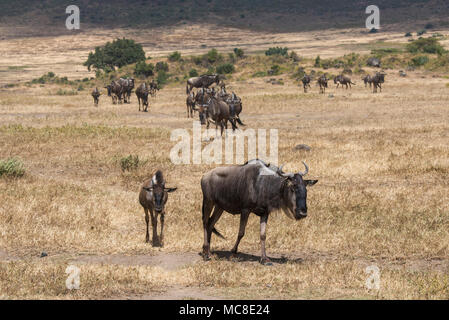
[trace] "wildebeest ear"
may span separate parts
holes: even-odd
[[[307,186],[311,186],[315,185],[318,181],[319,180],[304,180],[304,182],[306,185]]]
[[[172,192],[178,189],[176,188],[178,187],[173,187],[175,188],[165,188],[163,189],[167,192]]]

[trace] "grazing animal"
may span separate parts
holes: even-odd
[[[141,109],[140,105],[142,99],[142,111],[144,112],[148,112],[148,105],[149,85],[144,82],[136,89],[136,93],[135,91],[138,100],[139,106],[139,112]]]
[[[225,100],[224,101],[229,105],[231,118],[235,120],[238,123],[243,126],[245,126],[245,125],[241,120],[239,116],[242,110],[242,105],[241,98],[237,96],[233,91],[232,94]]]
[[[109,95],[112,99],[113,104],[120,103],[121,103],[123,91],[123,88],[118,81],[112,81],[111,84],[106,86],[105,88],[106,88],[108,92],[108,97]]]
[[[328,80],[326,76],[327,75],[323,75],[318,78],[317,82],[320,88],[320,93],[324,94],[325,93],[325,89],[328,88]]]
[[[318,180],[305,180],[304,176],[308,173],[308,166],[304,163],[307,171],[295,173],[284,173],[281,168],[272,165],[268,165],[260,160],[256,159],[250,161],[243,165],[222,167],[216,168],[204,174],[201,180],[201,186],[203,195],[202,216],[204,234],[203,255],[204,259],[209,259],[210,253],[211,234],[214,233],[219,236],[224,237],[216,230],[215,225],[225,210],[234,215],[240,215],[240,225],[237,240],[231,251],[237,253],[239,243],[243,237],[249,215],[253,213],[260,217],[261,264],[270,264],[265,248],[266,232],[266,226],[269,214],[276,210],[281,210],[289,217],[299,220],[307,216],[307,187],[316,184]],[[211,216],[212,209],[214,210]]]
[[[219,125],[221,129],[221,137],[225,128],[226,130],[228,121],[231,122],[232,128],[233,130],[237,129],[234,119],[231,117],[230,108],[228,104],[222,100],[217,98],[213,95],[209,93],[205,92],[205,90],[200,90],[196,95],[195,99],[195,103],[199,105],[199,115],[201,124],[207,124],[207,129],[212,121],[216,127],[217,130]]]
[[[130,103],[130,98],[132,91],[134,87],[134,78],[129,78],[123,79],[125,78],[120,78],[118,81],[118,82],[122,87],[123,91],[123,97],[124,103]]]
[[[91,94],[94,100],[94,105],[97,106],[98,106],[99,100],[99,98],[101,94],[96,86],[95,88],[92,92]]]
[[[350,89],[351,87],[351,85],[355,85],[355,83],[353,83],[349,77],[343,75],[339,75],[334,78],[334,83],[337,85],[337,89],[341,83],[342,89],[344,85],[345,87],[346,85],[346,89],[348,89],[348,85]]]
[[[194,92],[191,92],[187,97],[186,101],[187,109],[187,116],[193,118],[194,111],[198,111],[195,107],[195,96]]]
[[[304,75],[304,76],[301,81],[302,81],[304,90],[304,93],[307,93],[307,88],[311,88],[310,83],[311,81],[311,77],[308,75]]]
[[[139,195],[139,201],[143,208],[144,208],[146,225],[146,242],[149,242],[149,217],[148,210],[151,214],[152,232],[152,246],[163,246],[163,234],[165,215],[165,207],[168,197],[168,193],[175,191],[177,188],[165,188],[165,182],[162,171],[157,170],[153,177],[145,181],[142,186]],[[160,237],[157,234],[157,220],[159,213],[160,215],[161,228]]]
[[[150,83],[149,85],[150,89],[149,91],[151,96],[155,97],[156,96],[156,92],[160,90],[159,86],[157,84],[154,80],[154,78]]]
[[[382,92],[382,86],[381,86],[385,81],[385,76],[386,74],[382,72],[381,73],[377,72],[376,73],[371,79],[372,79],[373,89],[373,93],[377,93],[377,88],[380,88],[380,92]]]
[[[197,77],[190,78],[187,80],[186,89],[186,94],[190,94],[190,91],[194,88],[207,88],[214,83],[218,84],[220,83],[220,79],[219,75],[215,74],[211,74],[213,75],[204,75]]]
[[[364,81],[365,87],[366,89],[368,83],[371,89],[372,85],[372,79],[370,75],[366,75],[366,76],[362,78],[362,81]]]

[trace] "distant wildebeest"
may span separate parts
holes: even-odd
[[[382,92],[382,87],[381,85],[385,82],[385,78],[384,80],[386,74],[382,72],[381,73],[377,72],[376,73],[371,79],[373,86],[373,93],[377,93],[377,88],[380,88],[380,92]]]
[[[235,121],[241,125],[245,125],[241,120],[239,116],[242,110],[242,105],[241,98],[239,97],[233,92],[230,94],[226,92],[225,84],[222,82],[220,86],[220,91],[219,91],[215,93],[215,97],[222,100],[228,104],[230,108],[230,112],[231,118],[235,119]]]
[[[211,234],[214,233],[219,236],[224,237],[216,230],[215,225],[225,210],[234,215],[240,215],[240,225],[237,240],[231,252],[237,253],[239,243],[244,235],[249,214],[253,213],[260,217],[261,264],[270,264],[265,248],[266,232],[266,226],[269,214],[276,210],[282,210],[288,217],[299,220],[307,216],[307,187],[316,184],[318,180],[306,180],[302,178],[308,173],[308,166],[304,163],[307,171],[295,173],[284,173],[281,168],[272,165],[268,165],[259,159],[249,161],[243,165],[220,167],[214,169],[204,174],[201,180],[201,186],[203,195],[202,216],[204,234],[203,255],[204,259],[208,259],[210,255]],[[214,210],[211,216],[212,208]]]
[[[307,88],[311,88],[310,83],[311,81],[311,77],[308,75],[304,75],[304,76],[301,81],[302,81],[304,90],[304,93],[307,93]]]
[[[94,100],[94,105],[97,106],[98,106],[99,100],[99,98],[101,94],[96,86],[95,88],[92,92],[91,94]]]
[[[142,111],[147,112],[148,110],[148,102],[149,88],[150,90],[149,85],[144,82],[139,86],[138,87],[135,92],[138,100],[139,106],[139,112],[141,108],[140,109],[141,99],[142,101]]]
[[[187,80],[186,89],[186,94],[189,94],[192,89],[195,88],[207,88],[214,83],[218,85],[220,81],[220,77],[216,74],[211,74],[213,75],[203,75],[198,77],[194,77]]]
[[[326,76],[327,75],[323,75],[318,78],[317,82],[320,88],[320,93],[324,94],[325,93],[325,89],[328,88],[328,80]]]
[[[198,110],[201,124],[207,124],[207,129],[212,121],[216,127],[217,130],[219,125],[221,129],[221,137],[225,128],[226,130],[228,121],[231,122],[232,128],[233,130],[237,129],[235,122],[235,120],[231,117],[230,108],[228,104],[211,93],[206,92],[206,90],[202,89],[197,92],[195,99],[195,104],[199,106]]]
[[[118,83],[122,86],[123,90],[123,95],[124,103],[130,103],[130,98],[132,91],[134,87],[134,78],[129,78],[123,79],[125,78],[120,78],[118,81]]]
[[[108,97],[109,95],[112,99],[113,104],[119,103],[123,102],[120,100],[122,99],[123,91],[123,87],[116,81],[112,81],[110,85],[105,86],[108,92]]]
[[[151,221],[153,230],[152,235],[152,246],[163,246],[163,234],[165,215],[165,207],[168,197],[168,193],[175,191],[177,188],[165,188],[165,181],[161,170],[157,170],[153,177],[144,182],[141,188],[139,196],[139,201],[143,208],[144,208],[146,225],[146,242],[149,242],[149,217],[148,210],[151,215]],[[160,237],[157,236],[157,218],[160,213],[161,230]]]
[[[194,112],[198,110],[195,107],[195,96],[194,92],[191,92],[187,97],[186,101],[187,109],[187,116],[193,118]]]
[[[342,89],[345,85],[347,90],[349,85],[349,88],[351,88],[351,85],[355,85],[356,84],[352,82],[350,78],[344,75],[339,75],[334,78],[334,84],[336,84],[338,88],[341,83]]]
[[[154,80],[152,80],[149,85],[150,90],[149,88],[150,95],[154,97],[156,96],[156,92],[160,90],[159,86],[157,84]]]
[[[365,75],[367,76],[362,77],[362,81],[364,81],[365,87],[366,89],[368,83],[371,89],[372,85],[372,80],[370,75]]]

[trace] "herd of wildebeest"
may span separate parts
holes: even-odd
[[[244,164],[215,168],[204,174],[201,180],[201,187],[203,196],[202,217],[204,236],[203,250],[202,254],[205,260],[209,260],[211,237],[212,233],[224,238],[216,229],[215,225],[224,211],[234,215],[240,215],[240,225],[237,239],[232,251],[233,255],[237,253],[238,246],[244,234],[249,215],[253,213],[260,217],[261,263],[267,265],[271,264],[265,250],[266,226],[269,214],[274,211],[281,210],[289,217],[298,220],[307,217],[307,187],[315,184],[319,181],[303,179],[310,169],[304,162],[305,172],[286,173],[279,167],[254,158]],[[230,122],[233,130],[237,129],[237,124],[244,125],[240,119],[242,108],[242,100],[233,92],[228,94],[225,83],[219,75],[213,74],[187,79],[186,90],[187,117],[193,118],[197,111],[202,125],[213,123],[221,128],[221,137]],[[165,180],[161,170],[157,170],[155,174],[140,187],[139,201],[144,210],[146,225],[146,242],[150,242],[149,235],[149,223],[151,217],[153,246],[163,246],[163,235],[165,215],[165,206],[169,193],[178,189],[165,187]],[[114,103],[129,103],[134,84],[134,78],[121,78],[104,87]],[[155,97],[159,86],[153,81],[140,84],[135,91],[141,111],[147,112],[149,104],[148,99],[149,95]],[[379,72],[372,76],[368,75],[362,78],[366,87],[372,87],[375,94],[384,82],[385,73]],[[334,77],[335,86],[349,89],[354,84],[348,76],[342,74]],[[320,92],[324,94],[329,80],[324,74],[317,78]],[[302,81],[305,94],[312,80],[310,75],[304,75]],[[94,104],[98,105],[100,93],[97,87],[92,92]],[[160,236],[157,230],[158,216],[160,216]]]

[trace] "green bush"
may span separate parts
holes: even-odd
[[[281,69],[279,65],[272,65],[270,70],[270,74],[273,75],[278,75],[280,73],[280,69]]]
[[[7,177],[20,177],[24,175],[25,173],[25,169],[23,163],[20,159],[14,158],[9,158],[5,160],[0,160],[0,177],[4,176]]]
[[[165,62],[160,61],[162,62],[157,62],[156,65],[155,69],[157,72],[162,71],[168,72],[169,68],[168,64]]]
[[[137,76],[140,76],[149,77],[154,75],[154,65],[151,63],[147,64],[145,61],[141,61],[135,64],[134,74]]]
[[[173,52],[173,53],[169,55],[168,59],[170,62],[174,62],[182,60],[181,59],[181,54],[177,51]]]
[[[146,162],[139,159],[138,155],[128,155],[130,156],[122,157],[120,160],[120,165],[121,169],[123,172],[128,171],[135,170],[140,167],[138,166],[143,166]]]
[[[238,48],[234,48],[234,53],[237,58],[242,58],[244,55],[244,51],[242,49]]]
[[[411,65],[416,66],[422,66],[428,63],[429,62],[429,58],[426,56],[419,56],[411,59]]]
[[[411,32],[407,32],[405,35],[405,37],[411,37],[412,35],[412,33]]]
[[[283,47],[270,47],[269,49],[265,51],[265,55],[267,56],[276,55],[284,56],[288,56],[288,49],[287,47],[281,48]]]
[[[216,68],[216,72],[220,74],[226,74],[233,73],[235,69],[234,65],[230,63],[227,63],[220,65]]]
[[[315,60],[314,67],[321,67],[321,59],[319,55],[318,55]]]
[[[195,69],[191,69],[189,72],[189,76],[192,77],[197,77],[199,75],[197,70]]]
[[[164,71],[165,70],[160,70],[157,75],[157,76],[156,80],[159,88],[161,88],[168,82],[169,78],[169,74]]]
[[[215,48],[213,48],[206,54],[206,58],[209,63],[213,64],[217,62],[222,60],[222,57]]]
[[[115,66],[119,68],[124,66],[130,64],[145,60],[145,53],[141,45],[134,42],[134,40],[124,38],[115,40],[112,42],[107,42],[105,46],[95,48],[95,52],[90,52],[87,59],[83,65],[88,67],[89,72],[93,66],[97,70],[101,70],[108,72],[115,70]]]
[[[419,53],[417,52],[435,54],[441,55],[446,52],[445,50],[436,38],[420,38],[420,39],[413,41],[406,46],[407,51],[411,53]]]
[[[418,37],[419,36],[423,35],[423,34],[427,33],[427,30],[423,29],[417,32]]]

